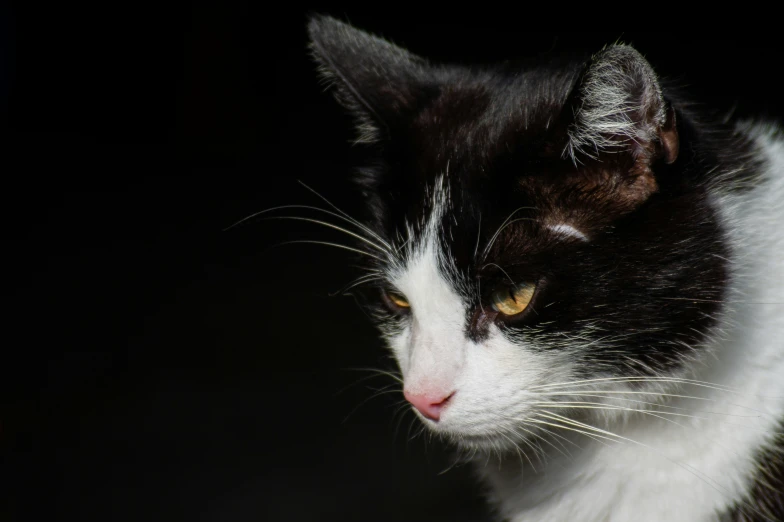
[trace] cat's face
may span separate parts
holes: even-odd
[[[360,140],[369,143],[372,159],[359,178],[367,205],[367,220],[358,231],[370,265],[365,287],[367,301],[400,366],[406,397],[428,427],[466,446],[480,448],[511,447],[536,429],[558,421],[541,413],[575,400],[600,382],[602,390],[637,388],[636,377],[673,376],[699,354],[724,290],[723,244],[710,203],[677,162],[679,138],[675,119],[647,62],[633,48],[609,47],[585,63],[523,71],[470,71],[455,67],[434,67],[401,49],[330,19],[311,21],[312,47],[327,76],[336,83],[338,98],[354,113],[360,125]]]

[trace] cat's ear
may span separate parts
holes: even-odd
[[[609,154],[630,154],[638,173],[648,171],[653,161],[660,158],[667,163],[675,162],[678,154],[678,137],[673,110],[667,106],[656,74],[651,66],[639,52],[627,45],[613,45],[594,55],[578,81],[567,105],[566,143],[563,148],[563,155],[576,163],[586,160],[607,158]]]
[[[350,111],[357,121],[358,142],[375,142],[388,137],[395,127],[405,125],[406,118],[414,109],[428,75],[428,66],[426,61],[406,50],[330,17],[317,15],[311,18],[308,25],[311,49],[323,77],[334,89],[335,95],[339,102]]]

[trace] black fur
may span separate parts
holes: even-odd
[[[612,47],[591,58],[556,65],[541,64],[518,70],[503,66],[482,69],[428,64],[425,60],[333,19],[316,17],[309,24],[313,52],[341,101],[362,126],[368,161],[356,177],[366,203],[368,226],[393,244],[406,223],[414,224],[416,240],[422,233],[423,216],[429,216],[434,180],[443,174],[451,202],[441,225],[441,240],[451,262],[443,269],[452,275],[469,309],[465,325],[468,336],[479,341],[494,320],[509,338],[522,338],[542,350],[560,349],[554,339],[579,335],[590,347],[581,354],[584,375],[657,375],[677,368],[694,355],[714,324],[728,286],[727,247],[715,212],[708,203],[708,189],[742,190],[755,182],[754,146],[727,124],[696,119],[688,103],[650,74],[645,59],[625,48]],[[636,112],[622,117],[655,130],[648,139],[629,140],[617,135],[604,136],[610,147],[583,151],[573,158],[568,156],[569,132],[582,124],[576,114],[591,101],[584,89],[586,78],[610,62],[628,76],[628,96]],[[539,284],[531,307],[513,321],[503,319],[489,307],[489,292],[512,279]],[[753,504],[771,506],[771,512],[782,517],[782,493],[765,489],[759,482],[749,496]],[[570,223],[588,236],[589,242],[555,236],[545,223]],[[769,469],[780,488],[784,471],[780,453]],[[625,332],[625,338],[607,346],[597,341],[611,333]],[[512,213],[514,219],[487,249],[492,236]],[[395,315],[377,306],[377,316],[394,324]],[[676,136],[680,152],[673,158],[672,137]],[[642,101],[641,92],[662,92]],[[749,520],[736,510],[731,520]],[[380,302],[378,290],[373,290],[371,301]]]
[[[521,321],[499,322],[510,337],[580,333],[597,339],[612,331],[628,332],[626,343],[611,350],[626,350],[628,358],[607,355],[599,348],[584,354],[586,373],[610,370],[619,375],[649,375],[674,368],[696,348],[712,325],[726,288],[725,248],[714,213],[705,200],[710,183],[737,184],[735,179],[722,179],[723,172],[738,170],[742,175],[750,146],[723,125],[696,127],[674,98],[662,102],[674,109],[682,153],[672,165],[664,163],[656,142],[643,154],[630,150],[598,151],[598,159],[585,155],[573,161],[563,155],[567,134],[582,100],[581,83],[594,62],[581,61],[513,71],[506,68],[475,70],[454,66],[431,66],[424,60],[330,18],[316,18],[309,24],[315,55],[335,84],[338,97],[363,124],[377,126],[376,141],[370,147],[371,166],[362,168],[358,179],[367,202],[368,220],[376,232],[392,242],[406,222],[416,224],[429,213],[430,200],[424,196],[438,174],[446,174],[452,205],[443,222],[443,243],[456,265],[447,268],[460,279],[465,301],[488,311],[488,292],[511,279],[542,283],[530,311]],[[590,242],[558,240],[542,223],[553,216],[555,221],[573,224],[591,237]],[[520,206],[513,223],[497,238],[487,256],[474,257],[477,240],[481,251],[504,220]],[[486,325],[471,312],[465,323],[470,336],[480,338]],[[723,144],[732,141],[738,158],[727,157]],[[586,321],[596,326],[586,332]]]
[[[773,445],[759,452],[756,458],[758,473],[748,494],[744,500],[744,504],[738,504],[721,517],[721,522],[767,522],[771,520],[778,521],[784,520],[784,421],[782,421],[779,428],[777,437]],[[745,506],[753,506],[760,512],[753,512]]]

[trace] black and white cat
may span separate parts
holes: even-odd
[[[519,70],[433,65],[407,51],[329,17],[314,17],[309,24],[312,52],[337,96],[358,121],[359,142],[367,146],[369,161],[358,173],[368,215],[363,223],[338,212],[368,261],[368,274],[360,279],[368,304],[400,367],[405,396],[430,430],[455,443],[477,466],[504,521],[635,521],[784,520],[784,138],[775,126],[707,122],[662,83],[642,55],[625,44],[606,47],[586,61]]]

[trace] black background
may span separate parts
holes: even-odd
[[[351,369],[393,366],[371,326],[351,297],[330,296],[356,275],[349,253],[312,245],[272,246],[288,239],[344,240],[312,225],[260,220],[222,233],[229,224],[256,211],[278,205],[321,203],[296,182],[304,181],[353,215],[358,207],[347,180],[353,159],[351,122],[319,84],[306,49],[306,12],[329,12],[438,61],[484,62],[577,50],[594,51],[619,39],[635,44],[663,75],[677,79],[707,108],[781,121],[784,110],[778,73],[782,48],[771,35],[738,36],[637,33],[620,29],[602,33],[533,33],[547,18],[488,12],[480,16],[301,8],[273,11],[251,3],[167,7],[128,5],[26,9],[9,7],[2,13],[0,70],[4,276],[8,284],[0,375],[1,520],[57,520],[354,521],[483,520],[486,515],[469,468],[438,474],[450,464],[449,453],[421,436],[410,441],[412,414],[406,412],[396,434],[398,392],[365,400],[393,381]]]

